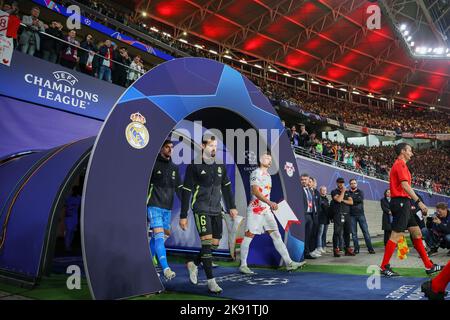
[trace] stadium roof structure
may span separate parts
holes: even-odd
[[[430,105],[450,106],[450,54],[437,58],[417,57],[398,28],[399,23],[407,23],[416,37],[415,46],[419,46],[419,40],[428,41],[424,46],[445,46],[444,51],[450,46],[444,37],[448,32],[448,9],[437,17],[430,8],[441,9],[448,0],[394,0],[378,1],[382,13],[380,29],[370,30],[366,26],[370,14],[366,10],[377,1],[357,0],[177,0],[135,0],[136,7],[146,11],[150,18],[216,44],[220,48],[242,53],[271,64],[337,84],[349,86],[388,97]]]

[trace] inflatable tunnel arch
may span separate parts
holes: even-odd
[[[92,137],[69,143],[46,151],[24,153],[19,157],[15,155],[5,158],[0,166],[0,275],[4,278],[27,285],[33,285],[37,283],[43,274],[49,273],[54,250],[58,216],[66,188],[81,169],[81,164],[86,164],[96,137]]]
[[[83,256],[85,270],[92,296],[97,299],[112,299],[130,297],[160,291],[163,287],[152,264],[147,244],[146,207],[146,193],[153,166],[161,145],[178,122],[192,115],[214,117],[211,108],[217,108],[222,110],[213,123],[223,123],[219,128],[233,127],[233,123],[226,122],[234,117],[223,118],[228,113],[242,118],[256,129],[273,129],[284,130],[280,120],[267,98],[247,79],[230,67],[212,60],[200,58],[182,58],[161,64],[143,76],[124,93],[106,119],[95,143],[88,167],[83,196],[81,225]],[[279,172],[284,198],[289,204],[299,220],[303,222],[303,201],[295,158],[287,135],[282,134],[276,142],[279,148]],[[303,224],[293,224],[289,232],[288,247],[295,261],[302,258],[304,233]],[[288,164],[297,174],[282,169]]]

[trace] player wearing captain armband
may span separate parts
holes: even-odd
[[[286,265],[287,271],[295,270],[304,265],[306,262],[296,262],[292,260],[278,230],[278,226],[272,210],[278,210],[278,204],[274,202],[270,201],[270,195],[272,184],[271,177],[268,171],[272,163],[272,156],[268,153],[263,153],[259,160],[260,166],[251,173],[250,180],[251,191],[252,197],[247,209],[245,236],[241,245],[241,264],[239,269],[241,273],[248,274],[255,274],[247,265],[247,260],[250,244],[254,236],[267,232],[270,236],[274,244],[275,248],[281,256]]]

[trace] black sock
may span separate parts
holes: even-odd
[[[219,245],[213,245],[211,246],[212,250],[213,251],[218,249]],[[214,260],[214,256],[212,256],[212,263]]]
[[[201,260],[202,250],[200,250],[199,254],[196,256],[195,257],[193,261],[196,266],[199,266],[201,262]]]
[[[201,256],[201,260],[203,264],[203,266],[207,279],[211,279],[214,278],[212,271],[212,257],[211,244],[211,240],[202,240]]]

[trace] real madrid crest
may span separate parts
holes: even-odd
[[[289,162],[286,162],[284,168],[284,169],[289,177],[292,177],[293,176],[295,171],[295,167],[294,167],[293,163]]]
[[[148,144],[149,140],[149,134],[147,129],[145,126],[146,120],[144,116],[138,112],[131,114],[130,118],[132,121],[126,128],[125,132],[126,138],[128,142],[133,148],[140,149],[144,148]]]

